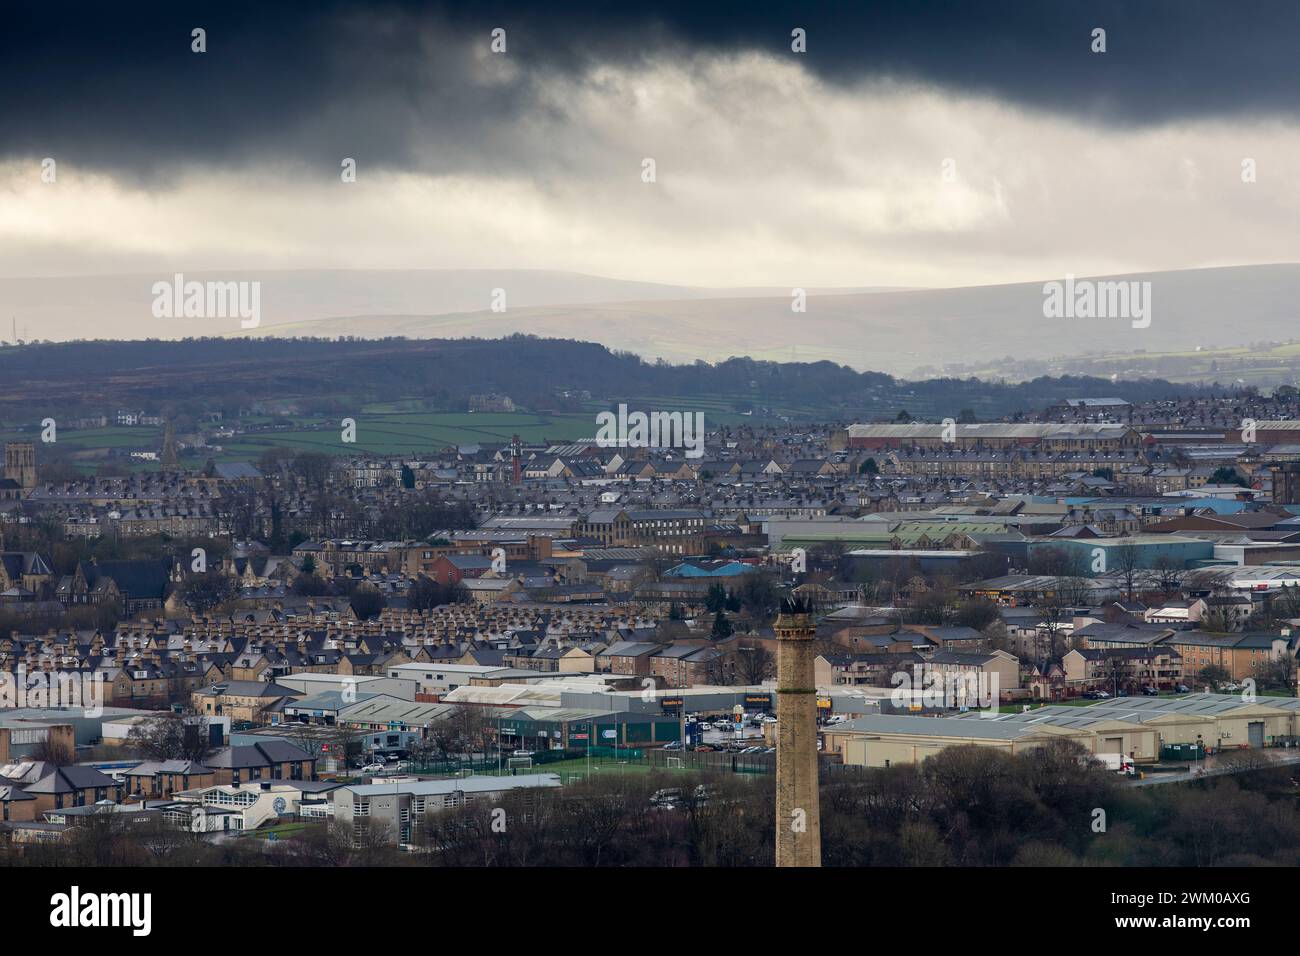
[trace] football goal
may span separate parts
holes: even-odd
[[[533,767],[533,759],[530,757],[509,757],[507,764],[508,768],[513,771],[519,769],[529,769]]]

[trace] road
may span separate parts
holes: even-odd
[[[1146,772],[1144,779],[1132,779],[1125,782],[1130,786],[1141,787],[1172,783],[1179,783],[1259,769],[1253,762],[1244,765],[1235,762],[1236,755],[1247,751],[1231,751],[1208,756],[1202,760],[1186,763],[1187,772]],[[1300,765],[1300,749],[1253,751],[1252,756],[1263,757],[1276,766]]]

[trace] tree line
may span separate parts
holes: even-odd
[[[1132,789],[1086,757],[1078,746],[1065,740],[1015,755],[985,747],[950,747],[916,767],[842,768],[823,779],[820,799],[824,866],[1300,866],[1300,785],[1295,767],[1268,765],[1257,751],[1241,752],[1242,773],[1176,784]],[[514,791],[498,799],[415,817],[407,852],[375,822],[313,823],[272,843],[252,835],[216,842],[161,824],[128,824],[124,814],[99,814],[70,831],[58,845],[5,846],[0,863],[11,865],[300,865],[664,867],[773,865],[774,782],[769,776],[703,775],[684,771],[642,775],[609,773],[554,789]],[[671,809],[651,798],[666,787],[678,792]]]

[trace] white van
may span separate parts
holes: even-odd
[[[1134,775],[1135,769],[1132,760],[1128,756],[1118,753],[1100,753],[1095,755],[1096,760],[1112,772],[1128,775]]]

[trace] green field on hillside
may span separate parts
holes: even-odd
[[[452,413],[375,411],[368,408],[353,416],[356,422],[356,443],[346,444],[341,440],[341,423],[314,416],[273,419],[290,427],[285,429],[241,435],[221,443],[222,452],[208,456],[220,461],[254,461],[268,449],[279,447],[336,454],[427,455],[450,445],[503,444],[516,434],[526,443],[554,442],[561,443],[596,435],[595,413],[543,416],[530,413]],[[122,448],[161,451],[162,429],[154,427],[113,427],[81,430],[59,429],[56,436],[59,449],[73,451],[85,466],[93,466],[94,452]],[[0,432],[0,442],[29,441],[37,443],[38,459],[41,455],[40,432],[10,428]],[[157,462],[121,462],[132,468],[157,468]],[[196,459],[185,457],[184,461],[193,468]],[[261,417],[260,422],[269,423],[272,419]]]
[[[242,434],[220,443],[221,453],[182,457],[183,464],[193,468],[208,456],[223,462],[254,461],[268,449],[279,447],[332,454],[427,455],[453,445],[505,444],[516,434],[527,444],[564,443],[597,436],[597,413],[612,406],[595,400],[584,403],[585,412],[544,414],[522,411],[507,413],[435,412],[426,409],[422,400],[413,399],[363,405],[353,417],[356,422],[356,443],[342,442],[342,414],[336,419],[318,415],[250,416],[240,419],[240,425],[280,426],[272,430]],[[625,399],[629,412],[677,411],[703,413],[706,430],[725,425],[761,425],[773,421],[775,415],[812,416],[815,408],[794,406],[771,408],[768,416],[741,413],[752,409],[746,396],[679,398],[663,396],[640,396]],[[73,452],[78,466],[91,471],[104,451],[119,449],[161,451],[162,429],[158,427],[113,427],[96,429],[58,429],[58,450]],[[39,429],[11,423],[0,431],[0,441],[36,441],[41,456]],[[117,460],[131,470],[157,469],[157,462]]]
[[[1221,347],[1167,351],[1146,351],[1089,355],[1052,360],[1052,374],[1072,374],[1102,377],[1157,377],[1171,382],[1194,383],[1213,381],[1229,384],[1239,381],[1268,390],[1282,382],[1294,382],[1300,375],[1300,341],[1272,345]],[[1006,375],[1006,371],[995,362],[987,366],[963,369],[962,374],[990,380]]]
[[[338,454],[366,453],[379,455],[428,454],[450,445],[497,444],[508,442],[516,433],[525,443],[565,442],[595,435],[594,416],[580,414],[544,416],[531,413],[456,413],[371,411],[367,409],[352,417],[356,423],[356,442],[346,445],[341,439],[341,420],[323,428],[324,420],[317,418],[310,420],[310,426],[240,436],[223,444],[219,460],[252,460],[269,448],[282,447]]]

